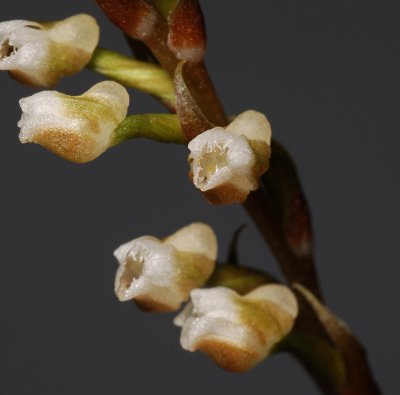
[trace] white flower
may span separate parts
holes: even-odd
[[[230,204],[243,202],[251,191],[258,189],[259,185],[259,177],[268,169],[270,152],[271,136],[270,124],[264,115],[252,109],[241,114],[225,128],[217,127],[202,133],[196,137],[189,143],[188,147],[191,152],[189,156],[189,162],[191,166],[191,177],[195,186],[202,191],[209,202],[213,204]]]
[[[8,70],[13,77],[22,82],[34,86],[53,87],[62,77],[79,72],[89,61],[99,39],[99,28],[94,18],[85,14],[79,14],[60,21],[41,23],[23,20],[16,20],[0,23],[0,70]]]
[[[84,163],[95,159],[113,144],[113,131],[126,117],[129,100],[129,96],[125,88],[116,82],[105,81],[95,85],[81,96],[70,96],[54,91],[43,91],[26,98],[21,99],[19,103],[23,112],[21,119],[17,124],[21,129],[19,137],[22,143],[33,142],[41,145],[63,158],[73,162]]]
[[[232,371],[244,371],[249,369],[266,357],[277,343],[290,332],[298,312],[298,306],[295,296],[286,286],[272,284],[259,287],[243,296],[230,289],[223,287],[219,287],[207,289],[196,289],[191,292],[191,301],[175,319],[174,323],[182,328],[180,341],[183,348],[189,351],[201,350],[223,368]]]
[[[120,246],[114,253],[120,265],[115,278],[115,293],[121,301],[134,300],[137,305],[144,310],[151,311],[174,311],[178,309],[181,303],[189,299],[190,290],[203,286],[215,268],[215,261],[217,253],[217,242],[214,232],[208,225],[200,223],[194,223],[181,229],[164,240],[149,236],[144,236],[133,240]]]

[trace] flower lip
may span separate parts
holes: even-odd
[[[148,236],[144,236],[120,247],[113,253],[119,262],[123,262],[118,269],[115,281],[115,292],[120,301],[127,301],[139,296],[143,293],[147,292],[148,288],[153,286],[159,288],[168,283],[169,271],[172,262],[174,258],[172,246],[162,245],[156,238]],[[162,292],[167,294],[167,289]],[[169,296],[173,296],[172,292]]]
[[[198,289],[191,291],[191,303],[175,318],[174,323],[178,326],[184,326],[181,339],[183,348],[194,352],[206,338],[213,338],[217,337],[218,339],[236,343],[236,346],[245,347],[246,342],[253,342],[253,334],[245,327],[240,325],[240,321],[237,308],[235,304],[236,292],[230,289],[223,287],[216,287],[206,290]]]
[[[201,190],[208,201],[212,204],[224,204],[243,203],[250,192],[258,189],[260,176],[267,171],[269,164],[271,137],[271,130],[269,122],[263,114],[253,110],[248,110],[239,115],[226,128],[218,127],[206,131],[196,136],[188,145],[190,152],[188,159],[191,167],[189,175],[196,187]]]
[[[191,141],[188,146],[191,152],[188,160],[191,161],[193,174],[193,182],[200,190],[205,191],[212,189],[220,185],[230,182],[241,185],[245,184],[244,188],[251,187],[254,183],[252,172],[252,168],[255,162],[254,154],[247,140],[244,136],[236,136],[220,127],[217,127],[201,134]]]
[[[28,48],[30,51],[35,49],[46,48],[47,40],[43,38],[42,26],[35,22],[23,20],[14,20],[0,23],[0,70],[9,70],[14,66],[18,67],[19,63],[24,64],[27,60],[27,54],[24,48]],[[33,56],[29,61],[33,60],[33,66],[36,66]],[[42,51],[38,51],[37,57],[40,57]]]

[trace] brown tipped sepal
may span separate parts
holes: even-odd
[[[243,296],[230,289],[223,287],[192,290],[191,295],[191,301],[180,314],[175,318],[174,323],[182,328],[180,341],[183,348],[189,351],[201,351],[209,356],[213,361],[226,370],[240,372],[248,370],[261,361],[272,352],[274,348],[291,330],[298,311],[296,298],[289,289],[281,285],[272,284],[261,286]]]

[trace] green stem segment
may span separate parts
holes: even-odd
[[[135,138],[146,138],[166,143],[170,143],[185,144],[185,137],[182,132],[180,126],[179,121],[177,116],[172,114],[142,114],[140,115],[133,115],[126,117],[124,121],[120,123],[114,131],[113,145],[117,145],[124,141]]]
[[[341,354],[334,345],[327,340],[318,336],[294,329],[285,339],[277,345],[276,352],[285,351],[292,353],[303,365],[315,379],[323,392],[327,395],[340,395],[346,381],[346,367],[345,362]]]
[[[156,97],[160,100],[170,109],[175,109],[175,96],[173,83],[167,72],[160,66],[147,62],[137,60],[107,49],[97,48],[94,53],[91,60],[87,66],[90,69],[96,72],[120,83],[126,86],[131,87],[152,95]]]

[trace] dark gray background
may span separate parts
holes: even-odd
[[[16,123],[21,115],[17,99],[34,94],[32,89],[19,85],[2,72],[0,79],[1,92],[0,177],[1,184],[0,205],[1,258],[0,269],[0,395],[156,394],[161,392],[174,395],[219,394],[318,394],[317,389],[298,364],[285,354],[270,358],[250,372],[236,375],[222,371],[201,355],[184,352],[179,345],[179,330],[172,325],[172,315],[145,315],[131,303],[119,303],[112,292],[116,263],[111,252],[121,243],[145,233],[163,236],[190,222],[200,220],[210,223],[217,231],[222,259],[232,230],[242,222],[250,222],[241,206],[216,208],[209,206],[187,180],[186,148],[136,140],[113,149],[91,164],[81,166],[67,163],[38,146],[19,144]],[[320,277],[330,307],[349,323],[367,347],[372,367],[386,394],[397,394],[400,321],[398,292],[399,236],[398,131],[400,52],[399,1],[304,0],[202,1],[207,22],[209,42],[208,65],[227,111],[234,114],[250,108],[265,112],[272,123],[274,136],[286,144],[296,158],[313,213]],[[96,16],[101,27],[101,46],[129,53],[117,29],[106,20],[93,1],[10,0],[1,2],[0,19],[56,20],[82,11]],[[239,247],[243,262],[279,273],[253,225],[244,232]],[[65,80],[56,88],[66,93],[79,94],[101,78],[87,71]],[[161,111],[157,102],[135,91],[131,97],[131,113]]]

